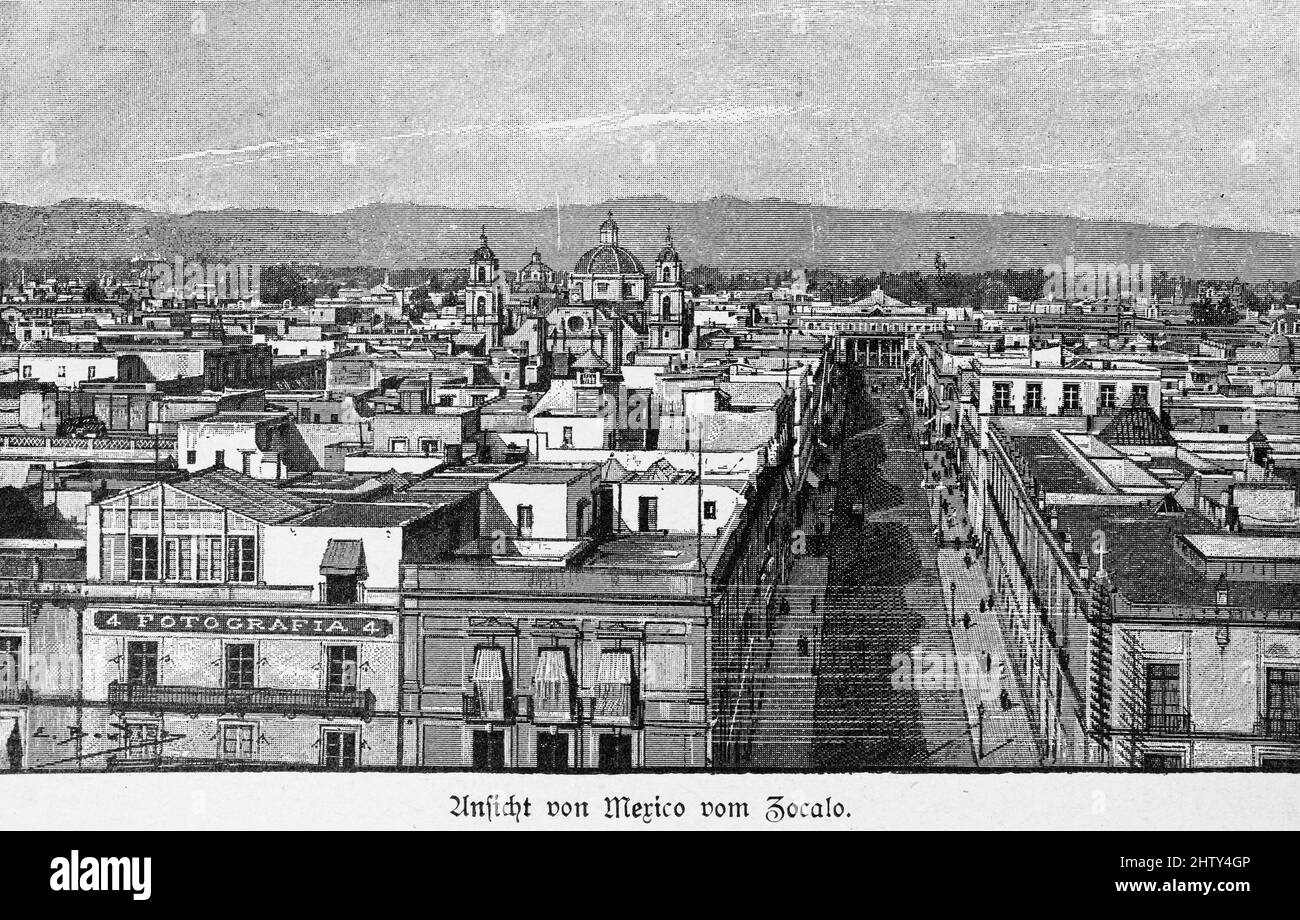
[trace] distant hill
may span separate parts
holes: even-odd
[[[951,272],[1004,268],[1031,269],[1065,261],[1151,262],[1155,272],[1248,280],[1300,278],[1300,237],[1199,226],[1165,227],[1047,215],[982,215],[966,213],[915,213],[813,206],[775,199],[754,201],[723,197],[688,204],[648,196],[536,211],[407,204],[373,204],[335,214],[241,208],[170,216],[115,202],[76,199],[39,207],[0,203],[0,258],[80,262],[154,256],[266,263],[292,260],[337,265],[444,268],[462,265],[476,244],[481,225],[506,269],[522,268],[536,245],[552,268],[569,269],[581,253],[597,242],[596,228],[610,209],[622,227],[622,243],[650,264],[669,224],[687,265],[710,265],[726,271],[775,271],[798,267],[815,267],[856,274],[890,270],[932,270],[935,253],[943,253]]]

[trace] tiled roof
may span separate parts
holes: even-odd
[[[1176,442],[1152,409],[1148,406],[1130,406],[1121,410],[1102,431],[1099,437],[1108,444],[1131,446],[1175,446]]]
[[[183,482],[175,483],[174,488],[263,523],[276,524],[296,518],[313,509],[315,505],[301,498],[230,469],[214,468]]]

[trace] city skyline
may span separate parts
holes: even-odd
[[[1252,15],[1195,0],[1184,3],[1116,2],[1081,11],[1059,2],[931,4],[709,4],[593,2],[455,4],[434,13],[409,3],[259,4],[0,5],[6,55],[4,91],[12,132],[0,164],[0,199],[28,205],[98,197],[171,213],[255,207],[334,213],[376,202],[533,209],[655,194],[676,201],[769,197],[853,209],[1055,214],[1163,225],[1190,224],[1295,233],[1300,227],[1294,160],[1297,119],[1292,87],[1300,48],[1300,12],[1272,2],[1249,3]]]

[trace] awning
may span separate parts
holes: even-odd
[[[543,719],[549,718],[567,721],[572,717],[572,690],[567,660],[567,651],[562,648],[548,648],[539,650],[537,665],[534,677],[534,718]]]
[[[473,693],[478,716],[485,719],[500,721],[506,718],[505,699],[505,678],[504,649],[496,646],[481,646],[475,649],[474,666],[472,676]]]
[[[504,649],[497,646],[481,646],[476,649],[472,679],[474,683],[504,682]]]
[[[330,539],[321,562],[320,572],[324,575],[367,577],[365,560],[364,547],[362,540],[352,540]]]
[[[595,690],[594,715],[597,719],[612,720],[630,720],[632,716],[632,659],[630,650],[601,651],[599,660]]]
[[[630,650],[603,650],[600,654],[596,684],[632,684],[632,658]]]

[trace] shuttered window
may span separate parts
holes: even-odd
[[[112,582],[121,582],[127,580],[127,539],[125,535],[117,534],[106,534],[101,536],[101,579]]]

